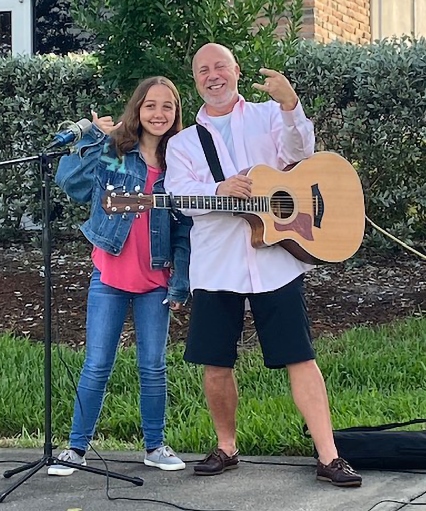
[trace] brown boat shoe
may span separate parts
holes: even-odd
[[[318,460],[317,463],[317,480],[326,481],[336,486],[349,487],[359,487],[362,483],[362,477],[350,466],[348,462],[341,458],[335,458],[329,465],[325,465]]]
[[[222,449],[217,448],[209,454],[206,457],[203,461],[194,466],[194,471],[196,475],[205,476],[222,474],[224,471],[238,468],[239,461],[238,454],[239,454],[238,449],[232,456],[228,456]]]

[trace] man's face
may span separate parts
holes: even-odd
[[[238,99],[238,90],[237,86],[240,72],[239,66],[235,62],[231,55],[226,49],[219,46],[213,46],[207,45],[199,50],[194,59],[193,68],[194,77],[197,90],[206,104],[207,113],[213,116],[224,115],[231,112]]]

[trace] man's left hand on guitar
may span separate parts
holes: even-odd
[[[266,75],[264,84],[257,83],[253,84],[253,87],[261,91],[268,93],[276,102],[280,103],[282,111],[291,111],[296,107],[298,100],[297,95],[287,78],[279,72],[265,68],[261,68],[259,73]]]
[[[243,199],[249,199],[251,196],[251,191],[252,179],[244,175],[239,174],[234,176],[233,176],[220,183],[216,190],[216,195],[221,196],[231,196]]]

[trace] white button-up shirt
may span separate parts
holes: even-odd
[[[257,293],[275,290],[287,284],[312,267],[300,261],[279,245],[254,249],[251,244],[251,228],[246,220],[227,212],[192,209],[182,211],[193,218],[194,224],[191,230],[191,253],[189,273],[191,290],[202,289],[211,291],[224,290],[242,293]],[[246,102],[241,95],[231,115],[231,126],[237,164],[233,163],[223,139],[211,123],[203,105],[197,116],[197,122],[207,128],[212,135],[225,179],[257,164],[265,164],[278,170],[313,155],[314,149],[314,134],[312,122],[307,119],[299,102],[293,111],[282,111],[275,101],[260,103]],[[165,180],[165,190],[175,195],[214,196],[218,185],[214,179],[206,160],[195,125],[183,130],[168,141],[166,156],[167,169]]]

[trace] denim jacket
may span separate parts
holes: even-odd
[[[81,226],[82,232],[91,243],[113,255],[119,256],[127,238],[136,215],[131,213],[108,216],[102,208],[101,202],[108,184],[120,189],[124,187],[128,191],[134,191],[136,186],[144,189],[147,173],[147,165],[140,155],[138,145],[120,160],[109,144],[109,137],[94,125],[91,129],[75,146],[76,151],[61,158],[55,178],[56,182],[70,198],[80,203],[91,202],[90,218]],[[173,267],[173,271],[169,282],[168,299],[184,303],[188,299],[189,287],[188,271],[189,261],[189,236],[192,220],[177,212],[177,220],[165,209],[152,209],[150,216],[150,246],[151,266],[152,270]],[[164,182],[164,172],[154,184],[152,193],[164,193],[163,180]]]

